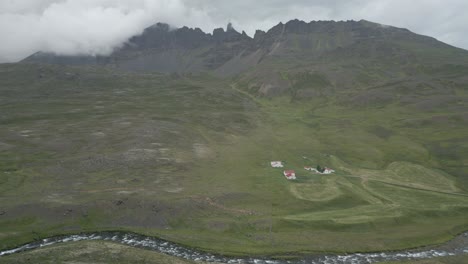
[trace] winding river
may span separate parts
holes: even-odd
[[[358,264],[366,264],[384,261],[407,260],[424,259],[445,256],[452,256],[464,254],[468,254],[468,232],[462,234],[450,241],[442,245],[412,250],[397,251],[393,252],[369,253],[358,253],[343,255],[332,255],[334,254],[304,256],[300,259],[294,260],[279,260],[255,257],[248,257],[242,258],[221,256],[199,251],[181,246],[171,242],[156,238],[131,233],[119,232],[99,232],[94,233],[53,237],[40,240],[10,250],[0,251],[0,257],[12,254],[31,250],[56,244],[77,241],[95,240],[110,241],[134,247],[152,250],[173,256],[196,261],[217,262],[221,263],[258,264],[304,264],[308,263],[313,264],[317,263],[338,264],[345,264],[349,263]]]

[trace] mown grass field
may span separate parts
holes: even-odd
[[[443,105],[428,112],[397,104],[357,107],[340,103],[340,96],[297,101],[285,96],[266,98],[252,96],[245,88],[207,75],[190,76],[120,73],[105,69],[78,69],[27,65],[1,65],[0,73],[0,248],[6,248],[51,235],[100,230],[128,230],[160,237],[199,249],[232,255],[266,255],[283,256],[287,254],[392,250],[441,243],[468,229],[467,130],[464,108]],[[287,169],[296,169],[297,181],[286,181],[281,170],[269,167],[270,160],[283,160]],[[317,165],[333,167],[337,172],[332,175],[317,175],[304,170],[303,166]],[[459,98],[466,98],[466,90],[458,89]]]

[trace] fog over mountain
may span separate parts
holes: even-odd
[[[461,48],[468,48],[468,37],[464,33],[468,31],[468,19],[463,12],[468,9],[468,2],[463,0],[418,0],[409,2],[402,0],[355,0],[345,1],[335,0],[331,1],[317,0],[313,1],[261,0],[253,2],[245,0],[229,1],[202,0],[196,1],[180,0],[30,0],[0,1],[0,32],[3,41],[0,47],[0,62],[15,62],[37,51],[54,52],[58,54],[69,55],[86,54],[107,55],[120,46],[131,36],[141,34],[146,27],[157,22],[164,22],[176,27],[185,26],[198,27],[207,32],[231,22],[240,31],[244,30],[252,37],[256,29],[267,30],[281,21],[286,22],[291,19],[296,18],[307,21],[314,20],[357,20],[364,19],[390,25],[407,28],[418,33],[435,37],[440,40]]]

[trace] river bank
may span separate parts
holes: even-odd
[[[273,259],[266,257],[230,257],[212,254],[181,246],[171,242],[156,238],[132,233],[120,232],[98,232],[94,233],[52,237],[40,240],[12,249],[0,252],[0,257],[63,243],[82,241],[106,241],[143,249],[152,250],[157,252],[187,260],[208,262],[225,263],[243,263],[247,264],[254,263],[296,264],[308,263],[312,264],[317,263],[325,263],[341,264],[352,263],[365,264],[376,263],[386,261],[397,261],[427,259],[446,256],[455,256],[468,254],[468,232],[461,234],[452,240],[442,245],[422,248],[418,249],[389,252],[362,253],[346,254],[328,254],[303,256],[297,259],[290,260]]]

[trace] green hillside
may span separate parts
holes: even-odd
[[[101,230],[128,230],[160,237],[186,245],[223,254],[244,255],[256,254],[281,256],[292,253],[372,251],[398,249],[440,243],[468,228],[467,111],[466,66],[441,66],[429,79],[392,82],[376,86],[355,85],[352,90],[338,87],[328,75],[301,71],[297,74],[278,71],[278,78],[292,83],[292,88],[324,91],[312,97],[298,99],[293,94],[280,92],[274,96],[261,96],[248,87],[247,78],[261,78],[248,72],[231,80],[207,74],[169,74],[120,72],[107,67],[69,67],[26,64],[0,65],[0,248],[7,248],[36,239],[53,235]],[[280,169],[270,168],[271,160],[284,160],[287,169],[296,169],[297,181],[286,181]],[[320,175],[305,171],[303,166],[327,166],[337,170],[333,175]],[[381,92],[393,97],[382,101]]]
[[[253,38],[238,32],[230,24],[227,30],[217,29],[211,34],[185,27],[174,30],[162,22],[145,29],[142,35],[133,37],[108,56],[64,56],[38,52],[17,64],[0,64],[0,250],[54,235],[101,231],[129,231],[158,237],[201,250],[227,255],[283,257],[287,258],[325,252],[371,252],[404,249],[443,243],[468,229],[468,52],[408,30],[365,21],[292,21],[275,26],[266,32],[257,31]],[[150,252],[102,242],[79,242],[1,258],[0,263],[19,262],[113,261],[118,257],[122,263],[132,260],[150,263],[187,263],[182,260]],[[283,161],[286,170],[295,170],[297,180],[286,180],[282,168],[271,168],[270,161]],[[425,261],[421,263],[455,263],[463,260],[464,255]],[[305,166],[335,169],[333,174],[320,174],[305,170]]]

